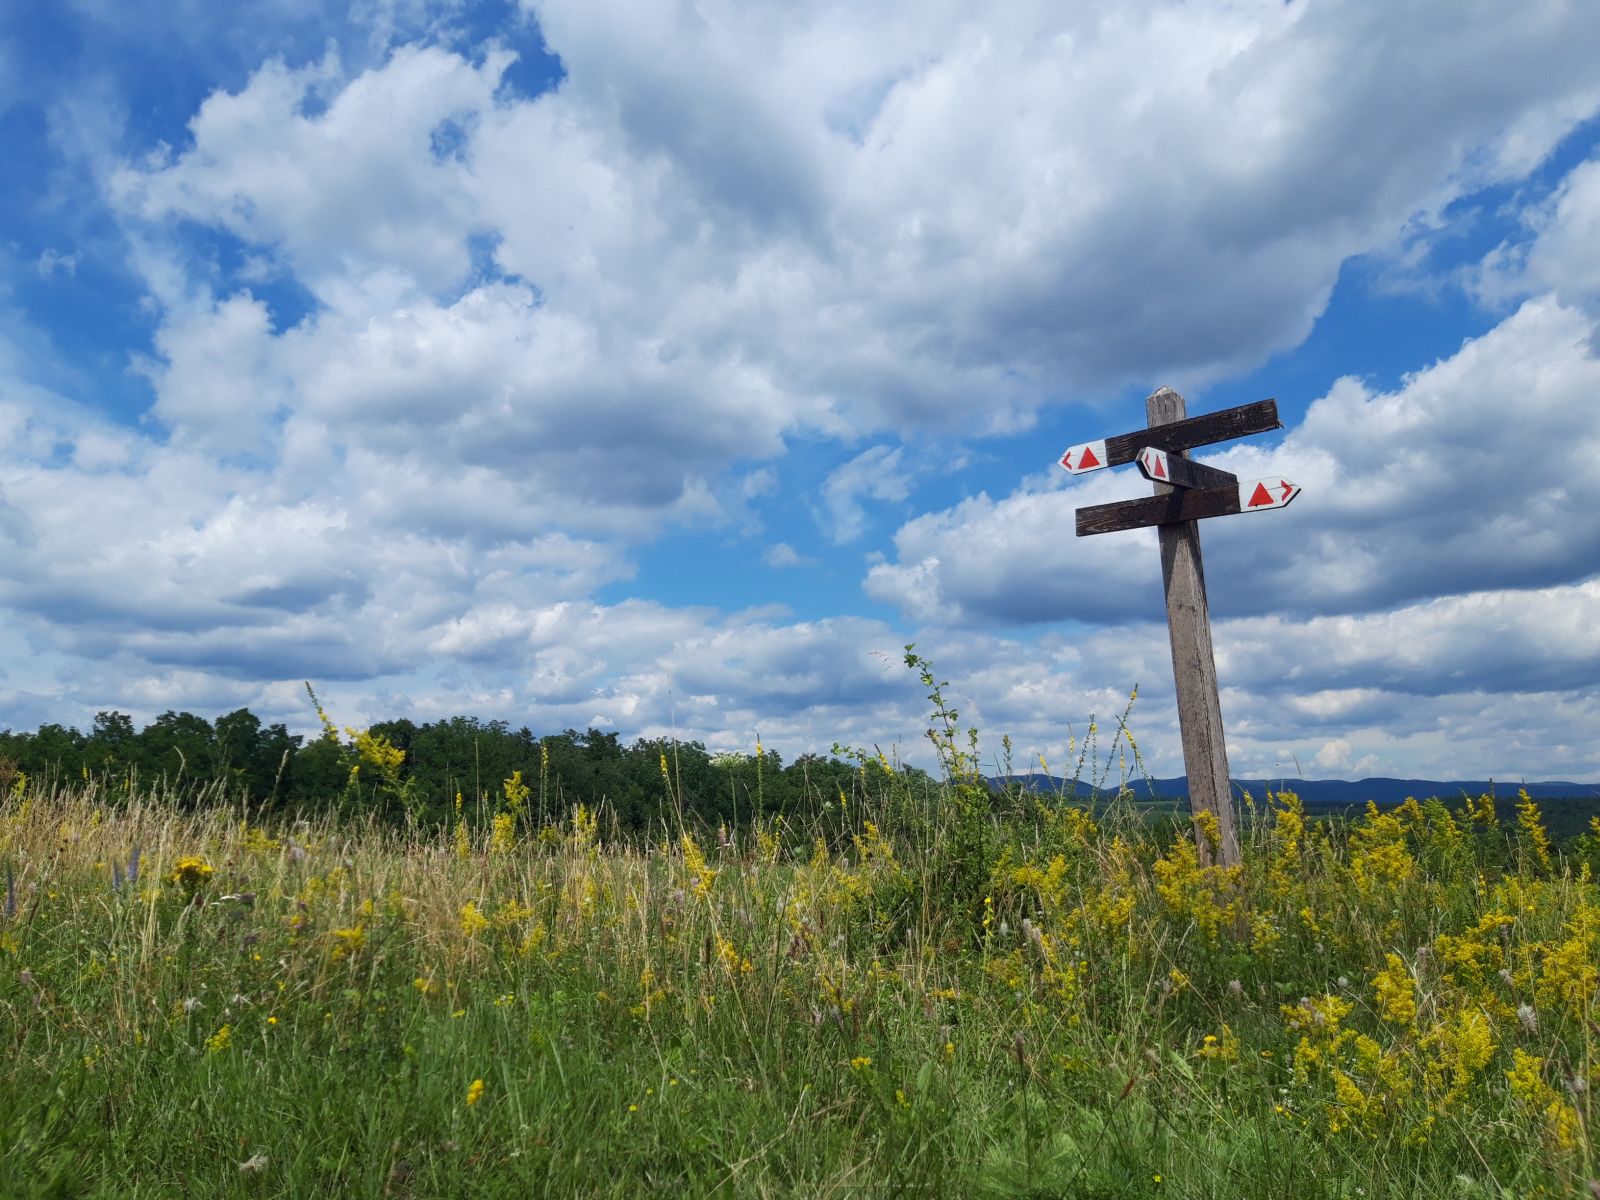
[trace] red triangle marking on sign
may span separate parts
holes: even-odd
[[[1254,491],[1248,503],[1249,508],[1273,504],[1273,498],[1266,488],[1263,482],[1258,482]]]
[[[1152,460],[1154,464],[1154,474],[1160,478],[1166,478],[1166,474],[1163,468],[1161,457],[1152,455]]]
[[[1093,453],[1092,447],[1085,447],[1083,455],[1080,460],[1078,466],[1079,470],[1101,466],[1100,462]]]

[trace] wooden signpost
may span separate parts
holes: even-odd
[[[1235,475],[1188,460],[1189,449],[1281,428],[1275,400],[1266,400],[1187,419],[1183,397],[1164,387],[1147,398],[1147,429],[1070,447],[1059,464],[1073,475],[1134,462],[1155,487],[1153,497],[1080,508],[1075,515],[1078,537],[1156,525],[1158,531],[1182,744],[1192,813],[1210,812],[1216,819],[1217,847],[1196,829],[1201,862],[1232,866],[1240,862],[1197,523],[1198,519],[1285,507],[1301,490],[1291,482],[1278,477],[1240,482]]]

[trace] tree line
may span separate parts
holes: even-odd
[[[189,712],[167,711],[139,730],[124,712],[100,712],[89,731],[48,723],[31,732],[0,731],[0,796],[20,777],[41,781],[95,780],[115,791],[132,791],[158,784],[191,803],[244,800],[260,816],[314,816],[333,810],[395,822],[474,820],[507,803],[507,783],[532,822],[556,818],[576,804],[607,805],[621,830],[634,831],[686,816],[712,825],[774,815],[811,816],[860,790],[866,775],[883,769],[875,758],[858,754],[853,764],[833,755],[804,754],[788,764],[770,748],[754,754],[712,754],[701,742],[643,738],[625,745],[618,733],[591,728],[537,736],[528,728],[463,715],[432,722],[392,719],[345,737],[325,718],[323,735],[306,738],[241,708],[210,721]]]

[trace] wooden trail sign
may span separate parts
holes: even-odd
[[[1077,536],[1157,526],[1182,743],[1192,813],[1213,815],[1218,836],[1216,848],[1197,826],[1196,837],[1202,862],[1231,866],[1240,862],[1197,523],[1199,519],[1286,506],[1299,494],[1299,487],[1282,478],[1246,481],[1187,459],[1188,449],[1280,428],[1275,401],[1270,399],[1188,419],[1184,399],[1167,387],[1146,398],[1148,428],[1071,447],[1061,456],[1060,465],[1072,475],[1133,462],[1154,485],[1154,497],[1080,508],[1076,512]]]
[[[1134,462],[1141,450],[1150,447],[1170,452],[1178,452],[1281,428],[1275,400],[1269,399],[1222,411],[1167,423],[1160,428],[1154,427],[1071,447],[1061,456],[1060,465],[1072,475]]]
[[[1221,487],[1195,488],[1178,484],[1166,495],[1081,508],[1076,511],[1076,534],[1083,536],[1283,507],[1300,493],[1299,486],[1281,478],[1241,481],[1236,480]],[[1174,465],[1187,460],[1174,459]]]
[[[1237,477],[1230,473],[1188,459],[1151,446],[1147,446],[1140,450],[1135,460],[1142,475],[1152,482],[1166,483],[1179,488],[1218,488],[1238,483]]]

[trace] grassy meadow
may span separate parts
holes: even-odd
[[[1350,822],[1309,822],[1289,792],[1246,804],[1242,869],[1202,867],[1188,829],[1146,819],[1126,803],[1091,812],[1063,797],[993,796],[955,765],[940,786],[863,755],[854,786],[812,824],[697,828],[685,817],[651,837],[610,837],[604,805],[539,824],[517,778],[445,827],[401,830],[335,817],[260,826],[240,805],[85,781],[46,786],[17,779],[0,807],[0,1040],[0,1195],[11,1197],[517,1196],[1406,1197],[1595,1195],[1595,1014],[1600,901],[1588,873],[1597,838],[1552,850],[1531,801],[1503,824],[1491,802],[1415,803]]]

